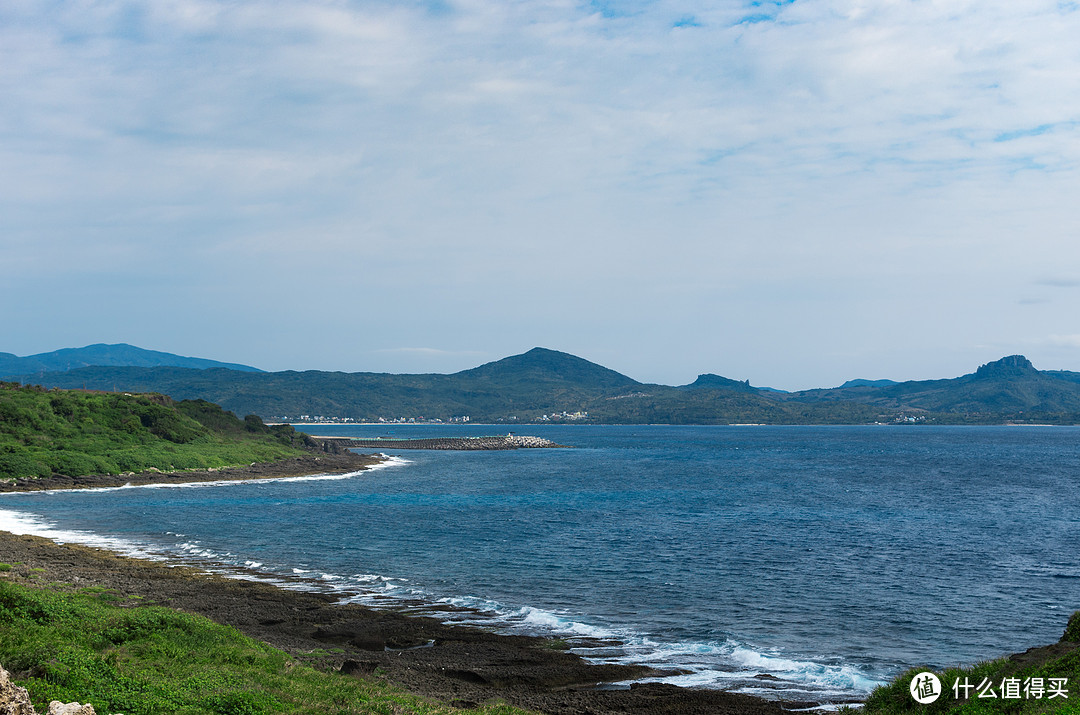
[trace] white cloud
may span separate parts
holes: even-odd
[[[1070,335],[1050,335],[1046,340],[1046,342],[1053,346],[1059,347],[1076,348],[1080,348],[1080,334],[1072,334]]]
[[[1080,13],[1056,2],[801,0],[764,9],[748,2],[660,2],[605,11],[560,0],[503,3],[472,0],[433,5],[401,3],[168,1],[142,6],[114,2],[5,3],[0,14],[0,277],[10,291],[28,290],[35,276],[60,272],[94,302],[94,285],[112,271],[175,271],[195,289],[212,276],[240,293],[300,285],[293,298],[315,308],[317,294],[370,301],[394,292],[379,348],[432,343],[442,321],[392,319],[421,313],[482,315],[462,340],[491,356],[532,344],[632,356],[621,368],[641,379],[664,379],[665,361],[682,361],[681,375],[711,368],[694,361],[709,354],[747,352],[731,368],[754,382],[794,387],[823,383],[830,358],[807,358],[795,369],[780,347],[798,330],[813,356],[835,352],[886,360],[888,333],[864,327],[877,314],[904,328],[905,361],[914,354],[1046,336],[1065,316],[1064,302],[1019,293],[1076,260],[1080,220],[1071,208],[1080,164]],[[513,311],[526,327],[504,338],[482,326]],[[361,351],[344,336],[335,350],[344,364]],[[647,347],[637,317],[657,336]],[[979,310],[1009,304],[994,319]],[[183,296],[158,296],[162,309]],[[677,358],[667,348],[685,340]],[[15,335],[21,323],[0,323]]]

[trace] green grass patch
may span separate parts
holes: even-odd
[[[1070,618],[1064,636],[1058,644],[1038,649],[1017,660],[1005,658],[980,663],[968,668],[952,668],[934,673],[941,682],[941,694],[935,702],[926,704],[916,702],[910,691],[912,680],[928,669],[915,668],[905,672],[888,685],[877,688],[866,701],[863,711],[868,715],[897,715],[918,713],[922,715],[1040,715],[1046,713],[1061,715],[1080,713],[1080,648],[1075,645],[1080,638],[1080,611]]]
[[[317,670],[292,660],[287,654],[205,618],[155,606],[131,605],[121,608],[98,599],[107,593],[65,593],[0,581],[0,662],[31,695],[35,707],[44,712],[50,700],[90,702],[98,712],[121,712],[131,715],[177,714],[268,715],[279,713],[307,713],[323,715],[384,714],[446,715],[461,712],[508,715],[525,712],[502,704],[465,711],[429,702],[385,684]]]

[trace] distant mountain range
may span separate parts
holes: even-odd
[[[185,357],[169,353],[147,350],[126,344],[99,344],[78,348],[69,348],[23,357],[19,357],[9,353],[0,353],[0,376],[27,375],[67,371],[90,366],[159,367],[167,366],[199,369],[222,368],[245,372],[261,372],[256,368],[239,364],[220,362],[201,358]]]
[[[21,358],[0,353],[0,378],[54,387],[165,393],[176,399],[208,399],[240,415],[256,414],[266,419],[330,418],[372,421],[410,419],[504,423],[552,422],[702,424],[760,423],[783,424],[931,423],[935,424],[1080,423],[1080,373],[1037,370],[1024,356],[1014,355],[981,366],[973,373],[950,379],[919,381],[851,380],[836,388],[785,393],[712,374],[702,374],[691,384],[677,387],[644,383],[567,353],[541,348],[452,374],[400,374],[309,371],[262,372],[252,367],[177,356],[126,346],[95,346]]]

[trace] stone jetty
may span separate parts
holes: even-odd
[[[397,438],[349,438],[320,436],[315,438],[323,442],[350,449],[415,449],[438,450],[507,450],[529,448],[565,448],[565,446],[540,437],[521,435],[503,435],[502,436],[456,437],[403,439]]]

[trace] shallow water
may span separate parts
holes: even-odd
[[[1080,428],[543,426],[518,428],[576,448],[495,452],[389,451],[408,462],[348,478],[285,480],[253,483],[0,495],[0,527],[39,532],[52,526],[63,540],[107,540],[110,547],[253,568],[261,573],[306,576],[347,598],[371,604],[456,605],[470,608],[444,616],[518,631],[562,634],[589,657],[677,668],[669,682],[727,688],[782,697],[857,698],[907,666],[968,663],[1058,639],[1069,613],[1080,607]],[[493,426],[333,427],[306,428],[314,434],[409,436],[492,434]],[[752,677],[766,672],[780,681]]]

